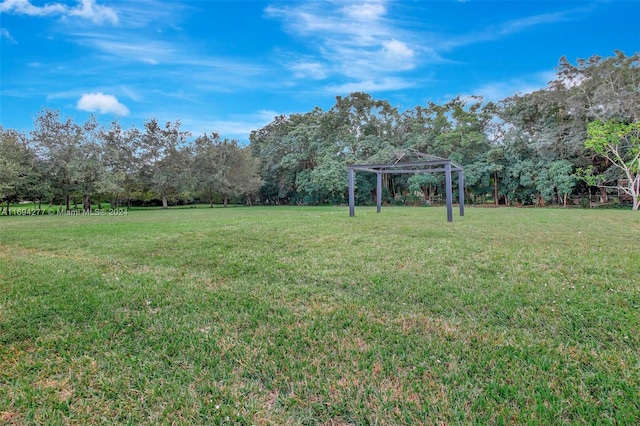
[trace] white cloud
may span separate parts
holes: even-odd
[[[342,12],[347,16],[354,19],[359,20],[364,20],[369,21],[376,20],[382,17],[386,12],[386,8],[383,3],[377,2],[370,2],[362,4],[355,4],[343,7]]]
[[[412,69],[414,66],[413,59],[416,53],[404,43],[394,39],[383,42],[382,55],[386,63],[390,65],[395,65],[395,69]]]
[[[81,2],[79,7],[69,9],[68,15],[72,16],[76,16],[88,19],[95,23],[99,24],[105,21],[111,22],[113,24],[118,24],[118,15],[114,9],[105,6],[97,5],[94,0],[80,0]]]
[[[339,74],[355,81],[345,84],[362,84],[357,82],[370,81],[375,87],[385,87],[390,78],[399,72],[415,69],[417,53],[406,40],[416,39],[407,31],[387,19],[387,1],[369,1],[338,7],[331,3],[310,2],[288,7],[268,7],[266,11],[267,15],[281,20],[286,31],[295,36],[310,39],[309,46],[317,46],[315,54],[300,62],[288,65],[296,78],[308,77],[313,79],[326,78],[331,74]]]
[[[88,19],[94,23],[100,24],[106,21],[116,25],[118,22],[118,15],[116,11],[109,7],[96,4],[96,0],[79,0],[79,5],[75,7],[69,7],[60,3],[52,3],[39,6],[32,4],[30,0],[4,0],[0,5],[0,12],[18,14],[32,16],[40,16],[59,15],[63,17],[78,17]]]
[[[4,38],[14,44],[17,44],[16,40],[14,39],[6,28],[0,28],[0,39],[2,39]]]
[[[294,73],[294,77],[299,78],[309,78],[317,80],[323,79],[327,77],[327,71],[322,63],[316,61],[311,62],[301,62],[291,65],[291,69],[292,69]]]
[[[30,0],[4,0],[0,5],[0,12],[12,12],[18,14],[33,16],[43,16],[55,14],[64,14],[68,9],[67,7],[59,3],[49,4],[42,6],[35,6],[30,3]]]
[[[81,110],[92,112],[98,112],[102,114],[112,113],[124,116],[129,115],[129,109],[118,101],[117,98],[112,95],[106,95],[100,92],[83,94],[77,103],[77,108]]]

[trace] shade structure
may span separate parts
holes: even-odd
[[[445,191],[447,211],[447,222],[453,222],[452,179],[453,173],[457,173],[458,178],[459,200],[460,216],[464,216],[464,168],[451,160],[420,153],[411,149],[411,154],[418,157],[418,161],[399,161],[406,157],[400,155],[397,162],[383,163],[359,164],[347,165],[349,182],[349,213],[351,217],[355,216],[355,171],[363,171],[377,174],[376,200],[377,206],[377,212],[381,212],[382,190],[382,175],[387,174],[410,174],[433,173],[444,173],[445,177]]]

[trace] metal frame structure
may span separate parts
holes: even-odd
[[[434,173],[444,172],[445,176],[445,186],[447,213],[447,221],[452,223],[453,219],[452,194],[452,173],[457,171],[458,175],[459,203],[460,216],[464,216],[464,168],[451,160],[443,158],[425,155],[414,151],[424,161],[406,162],[398,162],[386,164],[359,164],[347,165],[349,182],[349,213],[350,217],[355,216],[355,171],[365,171],[377,174],[377,187],[376,191],[377,209],[378,214],[381,210],[382,192],[382,174],[411,174]]]

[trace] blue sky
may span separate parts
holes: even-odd
[[[616,49],[630,55],[640,50],[640,2],[634,1],[304,1],[108,0],[0,0],[0,125],[26,132],[31,131],[34,118],[43,107],[61,110],[62,115],[82,123],[92,113],[106,126],[116,116],[124,127],[140,127],[152,116],[162,122],[180,120],[183,128],[197,134],[216,131],[225,137],[247,141],[249,132],[270,123],[277,114],[305,113],[318,106],[327,111],[335,102],[335,96],[362,90],[402,110],[433,101],[441,104],[455,96],[479,95],[496,101],[512,94],[540,89],[552,78],[561,55],[573,62],[596,54],[610,57]]]

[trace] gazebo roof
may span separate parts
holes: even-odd
[[[402,150],[398,150],[390,152],[386,155],[377,154],[369,158],[365,163],[347,165],[349,169],[373,172],[396,173],[419,173],[444,172],[443,166],[450,165],[452,171],[461,171],[465,169],[462,166],[449,159],[423,153],[411,148]]]

